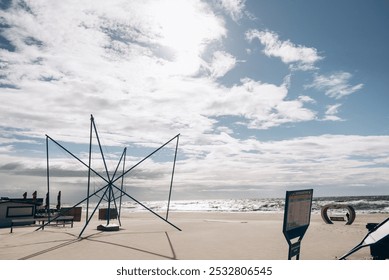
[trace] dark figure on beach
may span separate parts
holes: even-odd
[[[56,209],[59,210],[60,210],[61,206],[61,191],[59,191],[57,198],[57,202]]]
[[[26,191],[23,195],[23,199],[26,199],[27,197],[27,193]]]
[[[347,221],[348,222],[350,218],[350,215],[347,211],[346,215]]]

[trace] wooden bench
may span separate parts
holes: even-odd
[[[10,233],[14,232],[13,231],[13,228],[17,226],[25,226],[27,225],[32,226],[30,225],[37,226],[42,226],[43,230],[45,225],[48,221],[48,217],[37,217],[35,218],[29,218],[15,219],[11,220],[11,226]],[[72,229],[73,227],[74,217],[72,216],[60,216],[58,217],[52,217],[50,223],[52,226],[52,222],[56,222],[56,225],[61,224],[64,226],[67,224],[71,224]]]
[[[56,224],[62,223],[64,227],[65,225],[66,224],[71,224],[72,229],[73,228],[74,216],[59,216],[59,217],[55,219]]]

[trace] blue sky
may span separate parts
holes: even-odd
[[[88,156],[89,124],[90,113],[94,115],[111,170],[115,168],[124,147],[128,147],[126,167],[134,164],[155,148],[180,133],[179,155],[175,175],[173,199],[282,197],[290,189],[314,188],[316,196],[389,194],[389,132],[388,55],[389,35],[387,31],[389,6],[388,1],[255,1],[251,0],[87,1],[2,1],[0,7],[0,175],[2,179],[1,196],[20,196],[24,191],[44,193],[46,184],[45,133],[60,142],[84,160]],[[167,193],[173,148],[172,144],[143,165],[125,181],[127,191],[145,200],[162,199]],[[84,195],[87,172],[51,144],[53,190],[62,190],[64,200],[75,201]],[[100,169],[98,149],[94,146],[95,166]]]

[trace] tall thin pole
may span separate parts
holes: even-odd
[[[85,225],[81,231],[79,235],[79,239],[81,237],[84,231],[92,218],[94,214],[98,208],[102,200],[102,199],[106,193],[108,189],[108,187],[107,187],[104,192],[104,193],[100,199],[99,201],[88,220],[87,221]]]
[[[121,213],[122,197],[123,188],[124,182],[124,177],[123,175],[121,182],[121,189],[119,201],[119,210],[118,217],[120,226],[121,224],[121,219],[120,221]],[[125,165],[126,153],[126,149],[128,148],[124,148],[124,154],[123,165],[122,174],[124,174],[125,170]]]
[[[86,215],[86,221],[88,220],[89,214],[89,203],[90,185],[91,165],[91,161],[92,143],[92,127],[93,115],[91,115],[90,130],[90,137],[89,154],[89,162],[88,167],[89,165],[88,172],[88,179],[87,194],[88,200],[87,198]]]
[[[170,186],[168,201],[166,216],[166,220],[168,220],[168,217],[170,205],[171,197],[173,182],[174,175],[176,162],[179,139],[180,134],[177,135],[177,140],[176,145],[174,159],[172,170]]]
[[[50,186],[49,179],[50,175],[49,170],[49,149],[48,138],[46,135],[46,147],[47,165],[47,203],[48,217],[50,221]]]
[[[108,200],[107,217],[107,225],[111,224],[110,223],[111,209],[111,202],[113,189],[112,191],[112,186],[110,183],[108,187],[109,189]]]
[[[106,162],[102,148],[99,137],[96,126],[93,118],[92,121],[92,122],[96,136],[98,143],[100,151],[103,161],[105,169],[107,175],[108,181],[111,181],[109,173]]]

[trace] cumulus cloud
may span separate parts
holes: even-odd
[[[284,63],[292,66],[292,68],[305,71],[306,70],[311,70],[315,68],[314,64],[323,58],[319,55],[317,50],[314,48],[307,47],[300,45],[296,45],[289,40],[285,41],[281,41],[277,33],[270,31],[261,31],[253,29],[246,32],[246,38],[250,41],[258,39],[263,46],[264,44],[264,54],[270,57],[277,57],[281,59]]]
[[[322,91],[324,91],[326,95],[332,98],[339,99],[343,97],[354,93],[358,91],[363,88],[363,84],[351,85],[350,82],[352,75],[347,72],[338,72],[333,74],[327,75],[316,75],[313,80],[312,84],[306,86],[306,88],[313,88]]]
[[[245,125],[253,129],[265,129],[287,123],[306,121],[311,120],[315,118],[316,113],[304,107],[305,100],[299,98],[295,100],[287,100],[288,90],[285,84],[279,86],[271,84],[263,83],[245,77],[239,84],[236,84],[230,88],[223,87],[213,88],[208,88],[202,87],[202,93],[198,99],[206,98],[208,102],[203,103],[193,102],[193,106],[192,111],[199,109],[199,114],[212,118],[222,116],[236,116],[243,117],[246,121]]]

